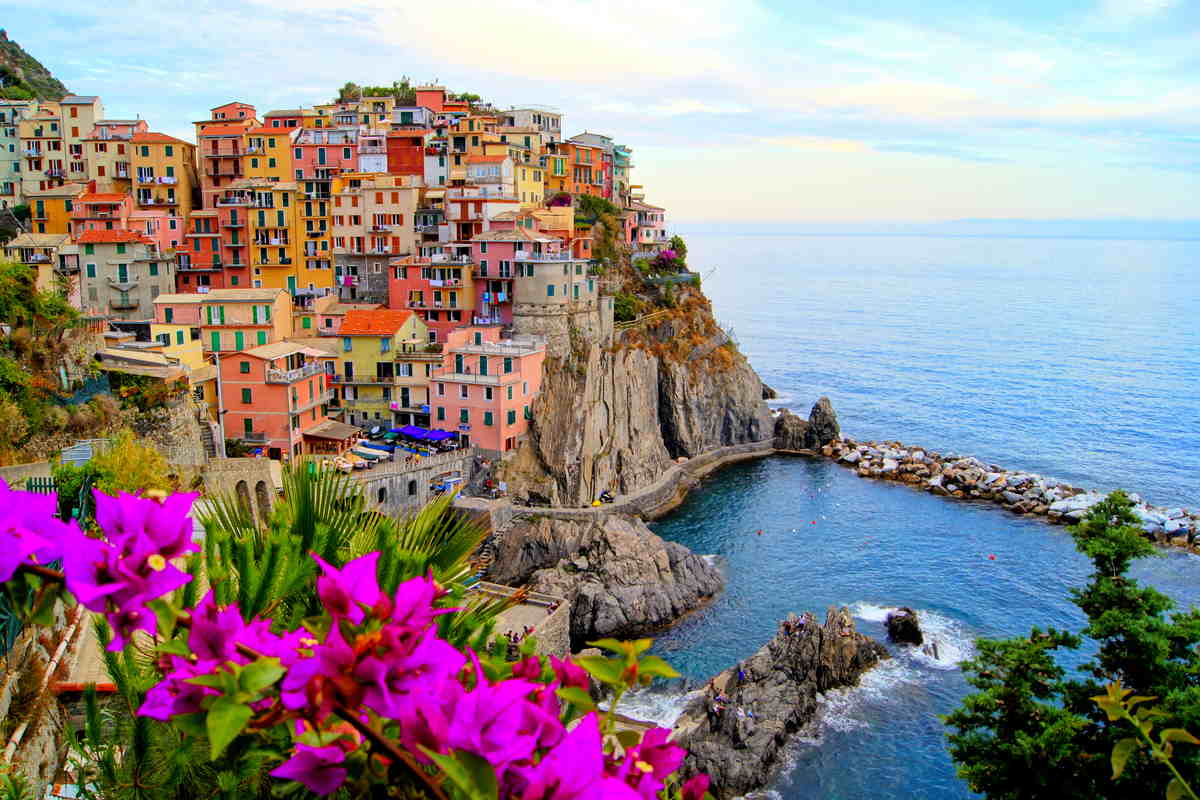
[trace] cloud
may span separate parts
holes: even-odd
[[[866,152],[872,148],[867,143],[850,139],[844,139],[816,136],[780,136],[778,137],[766,137],[757,139],[756,143],[764,147],[821,152],[856,153]]]
[[[1178,4],[1178,0],[1102,0],[1098,12],[1101,19],[1120,24],[1134,23],[1158,16],[1171,9]]]

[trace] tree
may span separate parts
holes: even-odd
[[[678,235],[673,235],[670,240],[670,248],[675,254],[681,268],[686,268],[686,262],[688,249],[683,238]]]
[[[1033,628],[1029,637],[997,641],[980,640],[978,657],[963,664],[964,675],[977,692],[966,697],[961,707],[945,718],[950,752],[970,789],[995,800],[1002,798],[1141,798],[1164,795],[1172,775],[1146,753],[1133,753],[1118,778],[1113,778],[1109,756],[1130,731],[1119,721],[1110,720],[1092,698],[1105,694],[1105,684],[1116,680],[1139,696],[1159,698],[1160,725],[1165,728],[1200,729],[1200,654],[1200,611],[1171,614],[1172,600],[1151,587],[1145,587],[1125,574],[1134,560],[1155,554],[1154,546],[1145,538],[1128,496],[1118,490],[1093,507],[1083,522],[1069,529],[1080,552],[1091,560],[1094,570],[1087,586],[1072,591],[1072,600],[1086,615],[1089,623],[1080,633],[1099,645],[1094,656],[1069,672],[1063,661],[1081,648],[1083,637],[1060,630]],[[1178,752],[1173,761],[1188,782],[1200,774],[1200,753],[1190,748]]]

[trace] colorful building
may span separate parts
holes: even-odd
[[[426,324],[430,342],[444,342],[453,329],[471,321],[475,305],[475,291],[472,276],[472,262],[468,248],[459,255],[438,254],[432,257],[411,256],[392,260],[388,296],[388,308],[410,310]]]
[[[643,249],[662,247],[669,241],[666,229],[665,214],[665,209],[651,205],[639,200],[631,200],[627,207],[632,214],[632,226],[630,244]]]
[[[177,229],[182,230],[184,221],[193,209],[193,195],[199,188],[195,165],[195,145],[165,134],[152,132],[139,132],[132,135],[132,164],[134,175],[134,200],[140,210],[162,211],[176,221]]]
[[[80,248],[81,275],[80,280],[82,309],[90,315],[114,317],[127,320],[148,320],[153,317],[153,302],[159,295],[175,292],[174,259],[161,252],[155,243],[138,233],[130,230],[89,229],[72,238]]]
[[[34,270],[34,288],[40,291],[52,291],[56,284],[56,277],[68,275],[68,268],[64,260],[65,250],[72,247],[69,237],[65,234],[51,234],[21,233],[3,245],[5,258],[27,266]]]
[[[6,100],[0,99],[0,208],[14,207],[23,203],[22,186],[22,167],[24,155],[19,130],[19,122],[37,112],[38,104],[35,100]]]
[[[220,289],[200,295],[200,324],[203,346],[207,352],[237,352],[248,348],[282,341],[293,333],[290,296],[284,291],[276,289]]]
[[[132,191],[132,135],[148,131],[146,120],[99,120],[83,143],[84,153],[88,170],[88,181],[94,182],[97,192],[126,193]]]
[[[86,158],[85,142],[91,135],[98,121],[104,119],[103,108],[100,97],[68,95],[62,98],[59,102],[62,126],[63,148],[66,154],[66,181],[89,181],[90,173]]]
[[[269,124],[281,121],[277,118],[270,119],[262,126],[247,129],[244,135],[244,149],[242,172],[246,178],[257,178],[275,181],[292,181],[295,175],[292,154],[292,138],[298,128],[273,126]]]
[[[188,218],[182,244],[176,251],[177,269],[177,292],[206,292],[212,289],[237,288],[226,284],[223,262],[218,213],[214,210],[198,210],[191,213]]]
[[[254,106],[235,101],[210,109],[210,119],[195,122],[197,143],[196,147],[197,169],[204,209],[213,209],[215,197],[234,180],[244,177],[242,161],[246,131],[259,127]]]
[[[71,221],[75,203],[87,190],[87,185],[79,183],[71,183],[49,188],[28,190],[23,197],[30,208],[30,222],[33,232],[45,234],[67,234],[71,232]]]
[[[492,231],[478,235],[471,241],[474,269],[475,307],[473,322],[478,325],[510,325],[513,320],[514,285],[518,264],[535,263],[561,263],[569,261],[569,254],[564,250],[562,239],[520,226],[508,231]]]
[[[339,364],[333,379],[349,423],[366,426],[395,424],[392,403],[396,402],[401,413],[410,413],[418,406],[416,390],[418,385],[428,382],[426,375],[413,375],[412,360],[397,360],[401,354],[411,355],[426,348],[428,331],[420,319],[410,311],[394,310],[352,310],[346,314],[338,334],[342,344]]]
[[[422,188],[418,179],[407,176],[350,173],[337,176],[331,183],[334,268],[335,280],[343,299],[370,302],[385,302],[388,296],[389,258],[415,254],[417,248],[414,227],[414,219]]]
[[[83,232],[98,230],[129,230],[129,217],[133,210],[132,198],[128,194],[88,192],[78,196],[71,204],[69,227],[69,233],[73,239],[78,241]]]
[[[453,331],[445,344],[442,366],[433,370],[430,401],[432,413],[431,426],[437,429],[457,431],[463,444],[501,453],[514,450],[527,433],[533,399],[539,393],[546,342],[535,337],[500,338],[500,327],[467,326]]]
[[[319,436],[306,446],[306,433],[328,429],[328,407],[332,394],[326,380],[326,374],[316,352],[299,343],[276,342],[218,356],[223,431],[226,437],[240,439],[248,445],[261,447],[264,455],[272,459],[289,461],[306,453],[325,452],[317,446],[322,440]]]

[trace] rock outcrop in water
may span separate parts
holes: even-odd
[[[547,358],[541,389],[533,407],[529,436],[503,475],[514,494],[538,493],[559,506],[586,506],[603,491],[627,495],[652,484],[677,457],[690,458],[723,446],[768,440],[772,437],[772,423],[761,380],[724,331],[715,323],[707,300],[695,288],[681,287],[675,308],[655,314],[649,322],[616,333],[612,345],[576,339],[565,358]]]
[[[711,776],[713,794],[719,798],[736,797],[766,785],[790,737],[811,721],[817,711],[817,693],[856,684],[862,674],[888,655],[883,646],[857,632],[848,609],[829,608],[823,627],[811,614],[791,615],[782,623],[780,632],[750,658],[716,676],[705,690],[687,706],[675,725],[674,740],[690,751],[684,769],[687,773],[706,772]]]
[[[488,579],[513,586],[527,584],[531,590],[564,597],[570,605],[572,649],[579,649],[588,640],[606,636],[638,637],[670,624],[684,614],[700,606],[723,588],[723,577],[716,568],[681,545],[660,539],[638,518],[613,514],[597,514],[582,520],[543,518],[517,519],[494,543],[494,560],[489,569]]]
[[[968,456],[946,455],[894,441],[882,442],[858,442],[845,437],[824,445],[819,452],[856,471],[859,476],[903,482],[937,495],[996,503],[1015,513],[1045,517],[1052,522],[1071,524],[1081,521],[1094,505],[1104,499],[1105,493],[1081,488],[1034,473],[1010,470]],[[1169,508],[1149,505],[1138,494],[1129,494],[1144,531],[1160,543],[1195,549],[1200,528],[1200,511],[1175,507]]]
[[[779,450],[789,451],[816,450],[840,438],[840,429],[836,415],[828,398],[822,396],[813,406],[807,421],[793,414],[786,408],[780,409],[774,424],[774,447]]]
[[[890,641],[903,644],[922,645],[924,640],[917,613],[914,609],[907,607],[901,607],[887,614],[885,625]]]

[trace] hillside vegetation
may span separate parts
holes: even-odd
[[[69,93],[68,89],[45,68],[37,59],[25,52],[21,46],[8,38],[6,32],[0,28],[0,98],[11,99],[22,99],[59,100]]]

